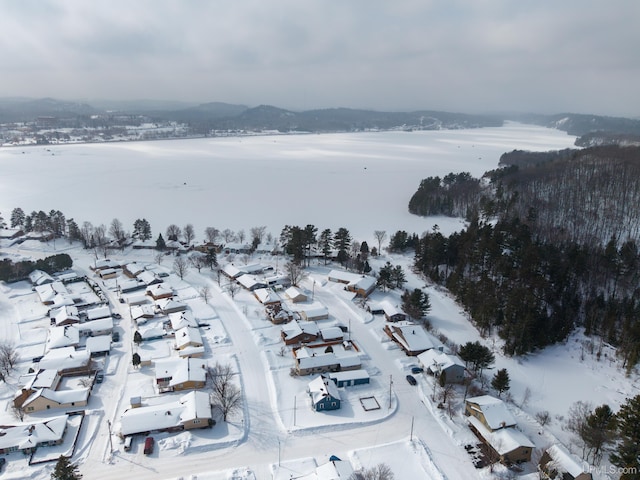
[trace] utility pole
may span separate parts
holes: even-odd
[[[296,402],[297,398],[298,397],[294,396],[294,404],[293,421],[293,425],[296,426]]]
[[[390,375],[389,388],[389,407],[388,407],[390,410],[392,403],[392,386],[393,384],[392,375]]]
[[[414,417],[412,416],[411,424],[410,435],[410,440],[412,443],[413,439],[413,435],[414,421]]]
[[[109,435],[110,453],[113,453],[112,438],[111,424],[110,420],[107,420]]]

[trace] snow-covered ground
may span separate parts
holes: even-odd
[[[118,437],[119,418],[133,396],[155,397],[153,367],[132,368],[131,357],[133,328],[127,307],[117,302],[113,280],[103,284],[114,309],[123,315],[116,327],[123,335],[105,364],[105,381],[93,390],[73,457],[87,479],[113,479],[131,475],[141,479],[287,479],[305,476],[335,455],[359,469],[386,462],[398,479],[457,479],[490,478],[507,472],[476,469],[463,446],[476,442],[461,414],[462,396],[459,390],[450,413],[432,403],[433,382],[421,375],[415,387],[404,379],[415,359],[407,357],[382,333],[383,319],[366,312],[336,284],[326,281],[330,266],[314,263],[302,285],[330,310],[330,319],[320,321],[321,326],[348,325],[371,384],[343,389],[345,407],[333,412],[312,412],[305,389],[311,377],[291,377],[292,358],[280,339],[280,328],[265,320],[261,304],[245,290],[232,297],[211,272],[191,269],[183,281],[173,273],[166,280],[202,323],[206,347],[205,361],[233,364],[243,395],[243,408],[225,423],[219,418],[213,429],[156,435],[156,453],[144,456],[141,436],[126,453]],[[408,198],[423,177],[467,170],[476,175],[496,166],[500,153],[516,148],[553,149],[569,147],[574,139],[554,130],[510,124],[502,129],[430,132],[398,132],[157,142],[133,144],[65,146],[58,149],[0,149],[0,209],[5,215],[16,205],[27,211],[56,208],[77,219],[108,223],[115,216],[127,223],[144,216],[161,231],[168,223],[194,223],[199,233],[208,225],[236,229],[265,224],[276,235],[284,224],[314,224],[320,228],[348,227],[356,240],[367,240],[373,247],[372,232],[376,229],[422,231],[437,223],[445,233],[461,227],[459,220],[413,218],[406,213]],[[598,359],[578,333],[566,343],[524,358],[503,357],[497,339],[480,339],[496,351],[496,368],[507,368],[511,377],[512,410],[520,427],[540,449],[558,440],[572,446],[561,419],[573,402],[581,400],[618,407],[625,397],[639,393],[637,375],[625,377],[610,350]],[[34,356],[41,355],[48,329],[47,308],[40,304],[27,282],[0,286],[0,336],[18,344],[24,359],[15,375],[0,387],[0,401],[7,406]],[[426,287],[433,307],[428,317],[435,330],[459,345],[480,336],[447,292],[437,289],[410,273],[411,256],[386,255],[371,261],[375,269],[387,261],[406,267],[409,288]],[[54,252],[68,252],[74,259],[74,269],[93,278],[91,253],[59,241],[54,245],[28,241],[16,247],[2,249],[7,253],[38,258]],[[29,466],[21,454],[10,454],[4,477],[48,479],[51,465]],[[113,253],[114,260],[146,262],[152,269],[171,268],[172,256],[156,266],[152,253],[128,250]],[[171,340],[158,340],[143,346],[159,358],[172,354]],[[542,429],[533,416],[542,409],[551,412],[551,423]],[[361,397],[374,397],[380,409],[366,411],[359,402]],[[282,266],[282,260],[257,255],[247,261]],[[389,299],[397,303],[398,292],[374,293],[372,300]],[[0,412],[2,424],[16,423],[8,408]],[[207,304],[197,294],[202,285],[212,290]]]

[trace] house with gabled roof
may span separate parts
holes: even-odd
[[[120,263],[111,259],[108,258],[104,259],[99,259],[95,260],[94,265],[90,266],[91,269],[96,271],[106,269],[116,269],[121,267]]]
[[[316,411],[336,410],[340,408],[341,404],[341,398],[336,384],[328,378],[322,375],[320,375],[308,383],[307,392],[310,396],[312,408]]]
[[[156,385],[160,393],[176,391],[190,390],[203,388],[206,382],[207,364],[204,360],[193,358],[177,358],[173,358],[159,359],[154,362]]]
[[[162,278],[155,273],[147,270],[144,270],[138,274],[136,278],[143,283],[148,287],[155,285],[160,284],[164,282]]]
[[[164,315],[168,315],[172,313],[181,312],[187,310],[187,305],[178,301],[174,300],[170,298],[164,298],[155,302],[156,308]]]
[[[96,320],[75,324],[79,332],[81,337],[93,337],[107,335],[111,335],[113,331],[114,325],[113,318],[109,316],[110,317],[101,318]]]
[[[384,300],[379,303],[379,306],[383,313],[387,321],[392,322],[404,321],[407,320],[407,315],[400,309],[397,306],[386,300]]]
[[[85,350],[77,350],[73,347],[63,347],[50,350],[40,360],[38,364],[40,369],[54,369],[62,375],[70,375],[76,373],[86,373],[90,372],[90,354]]]
[[[61,295],[65,296],[69,295],[69,291],[63,283],[59,281],[54,281],[54,282],[36,286],[35,290],[41,302],[45,305],[53,305],[56,296]]]
[[[139,329],[138,331],[140,334],[143,341],[149,341],[158,340],[163,338],[168,335],[163,326],[158,324],[154,325],[150,325]]]
[[[161,299],[172,298],[174,293],[171,287],[163,283],[158,283],[147,286],[146,290],[146,294],[156,301]]]
[[[366,297],[374,291],[376,286],[377,281],[375,277],[357,274],[340,270],[331,270],[328,275],[328,280],[333,282],[342,283],[346,285],[345,289],[355,293],[361,297]]]
[[[328,373],[327,375],[339,388],[350,386],[362,385],[370,383],[370,377],[367,371],[363,369],[358,369],[356,370],[350,370]]]
[[[357,354],[351,354],[337,355],[327,347],[325,350],[302,346],[304,347],[294,348],[293,353],[296,362],[295,369],[299,375],[307,375],[315,373],[322,373],[343,371],[350,370],[356,370],[361,368],[361,360]]]
[[[293,303],[297,303],[307,301],[307,295],[303,291],[293,285],[285,290],[285,294]]]
[[[281,327],[281,337],[286,345],[293,345],[315,341],[319,335],[319,327],[313,322],[304,322],[292,321],[292,322],[285,324]]]
[[[590,466],[567,450],[563,445],[555,444],[545,451],[540,459],[538,467],[542,478],[552,480],[592,480],[592,474],[588,472]]]
[[[72,305],[65,305],[58,308],[50,310],[51,323],[57,326],[61,326],[79,323],[80,322],[78,308]]]
[[[262,289],[267,287],[266,283],[257,279],[255,276],[248,274],[243,274],[236,278],[237,282],[244,288],[250,291],[254,291],[258,289]]]
[[[179,330],[185,327],[189,327],[198,328],[198,323],[193,314],[192,310],[184,310],[186,311],[172,313],[168,315],[169,323],[170,328],[175,331]]]
[[[281,303],[281,300],[277,293],[270,289],[266,288],[259,288],[252,291],[257,300],[264,305],[268,305],[272,304]]]
[[[67,427],[68,415],[61,415],[54,417],[29,423],[23,423],[16,425],[7,425],[0,427],[0,454],[5,454],[16,451],[21,451],[27,454],[33,453],[38,447],[57,445],[62,444]]]
[[[122,267],[123,274],[130,278],[135,278],[141,273],[145,271],[145,265],[141,263],[134,262],[127,264]]]
[[[153,305],[145,304],[140,304],[138,305],[132,305],[130,308],[130,312],[132,320],[134,320],[139,324],[144,324],[148,320],[155,316],[155,309]]]
[[[465,399],[465,414],[478,419],[488,430],[492,431],[515,426],[517,422],[503,401],[497,398],[487,395],[478,396]]]
[[[209,427],[214,424],[209,397],[209,393],[195,390],[187,393],[177,398],[175,397],[155,399],[153,403],[135,408],[130,408],[123,413],[120,420],[120,433],[125,436],[149,432],[178,431]],[[146,401],[151,402],[152,398]]]
[[[27,413],[31,413],[53,409],[74,409],[87,405],[90,392],[90,388],[85,388],[66,390],[53,390],[46,388],[41,388],[34,391],[24,400],[20,406],[16,405],[16,407],[20,408]]]
[[[435,344],[434,340],[428,335],[421,325],[418,325],[411,322],[399,322],[392,324],[386,324],[384,327],[384,332],[405,351],[408,356],[416,356],[425,351],[434,348]]]
[[[76,325],[72,324],[70,325],[66,325],[50,328],[46,344],[46,349],[49,350],[64,347],[77,347],[80,342],[80,332]]]
[[[29,274],[29,279],[31,283],[34,287],[37,286],[53,283],[55,279],[47,273],[41,270],[36,269]]]
[[[203,347],[204,345],[202,337],[199,328],[190,327],[189,325],[185,327],[181,328],[175,332],[175,337],[176,349],[180,350],[184,349],[188,347]]]
[[[268,318],[273,324],[283,324],[289,322],[293,319],[293,313],[285,307],[280,303],[276,304],[265,305],[265,311]]]
[[[435,348],[425,351],[417,356],[419,362],[426,371],[439,379],[442,378],[445,384],[456,383],[463,383],[465,376],[465,363],[457,356],[444,353]]]
[[[98,357],[102,356],[109,355],[111,350],[112,336],[110,335],[100,335],[98,336],[94,336],[87,338],[85,347],[87,351],[89,351],[91,357]]]
[[[91,321],[109,317],[111,317],[111,311],[108,304],[92,308],[86,310],[86,315],[87,321]]]
[[[469,417],[468,420],[470,429],[485,446],[489,449],[490,453],[489,457],[490,461],[499,461],[506,465],[521,463],[530,461],[535,445],[520,431],[514,427],[502,428],[491,432],[477,417]]]
[[[329,318],[329,311],[327,307],[317,302],[315,303],[298,309],[297,311],[301,318],[306,321],[317,321]]]

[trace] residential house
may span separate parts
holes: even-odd
[[[544,479],[557,480],[592,480],[592,475],[589,471],[589,465],[582,461],[576,456],[572,454],[563,446],[559,444],[555,444],[545,451],[540,459],[538,467],[540,473]]]
[[[31,454],[39,447],[57,445],[62,444],[67,426],[68,414],[47,419],[29,423],[23,423],[16,425],[5,425],[0,428],[0,454],[5,454],[17,451],[21,451],[26,454]]]
[[[120,433],[124,436],[156,431],[178,431],[209,427],[214,424],[208,392],[198,391],[191,391],[177,398],[172,397],[169,401],[156,399],[159,403],[127,409],[122,415],[120,421]]]
[[[155,301],[162,299],[173,298],[173,291],[170,286],[166,285],[163,283],[158,283],[148,286],[146,289],[146,294],[152,298]]]
[[[182,350],[189,347],[203,347],[204,345],[202,337],[199,328],[190,327],[189,325],[185,327],[181,328],[175,332],[175,342],[177,350]]]
[[[51,323],[56,326],[61,326],[73,324],[80,322],[79,315],[77,307],[68,305],[65,305],[55,309],[50,310],[50,315]]]
[[[285,273],[276,273],[275,275],[265,276],[264,280],[268,287],[272,288],[277,289],[283,288],[291,286],[291,279],[289,275]]]
[[[206,361],[193,358],[167,358],[154,361],[156,384],[160,393],[176,391],[190,390],[204,388],[206,381],[207,366]]]
[[[248,274],[243,274],[236,278],[237,282],[243,287],[247,290],[252,291],[259,289],[263,289],[267,287],[267,284],[262,281],[258,280],[255,276]]]
[[[180,312],[172,313],[168,315],[169,323],[168,321],[170,327],[173,331],[177,331],[185,327],[189,327],[198,328],[198,323],[193,314],[191,310],[187,310]]]
[[[145,267],[142,263],[133,262],[123,266],[123,274],[130,278],[135,278],[141,273],[145,271]]]
[[[109,355],[111,348],[112,337],[109,333],[109,335],[104,335],[94,336],[87,338],[86,343],[86,350],[89,351],[91,358]]]
[[[150,271],[144,270],[138,274],[136,278],[143,283],[148,287],[149,287],[163,283],[163,279],[159,277],[156,273]]]
[[[75,347],[79,346],[80,340],[80,335],[79,330],[76,325],[65,325],[57,327],[53,327],[49,329],[49,335],[46,344],[46,350],[64,347]]]
[[[355,293],[357,296],[366,297],[375,290],[377,280],[373,277],[369,276],[356,274],[339,270],[331,270],[328,275],[328,280],[333,282],[342,283],[346,285],[345,289]]]
[[[257,300],[264,305],[270,305],[278,303],[281,303],[281,299],[273,290],[266,288],[260,288],[253,291],[253,293]]]
[[[403,321],[407,320],[407,315],[402,311],[395,305],[390,302],[385,300],[379,303],[386,320],[390,322],[396,322]]]
[[[79,332],[81,337],[93,337],[107,335],[111,335],[113,331],[114,323],[112,317],[107,317],[96,320],[84,322],[85,323],[75,324]]]
[[[268,319],[274,324],[282,324],[290,322],[293,318],[293,313],[281,304],[271,304],[265,306],[265,311]]]
[[[45,305],[53,305],[56,297],[60,295],[65,296],[69,295],[69,292],[65,285],[60,281],[54,281],[54,282],[36,286],[34,287],[37,294],[41,302]]]
[[[313,472],[306,475],[296,477],[299,480],[349,480],[362,478],[356,474],[349,462],[343,461],[334,456],[331,456],[329,462],[316,467]]]
[[[329,312],[327,307],[316,302],[315,304],[304,307],[298,310],[298,312],[301,318],[306,321],[317,321],[329,318]]]
[[[42,388],[31,392],[31,393],[20,406],[16,405],[16,407],[20,408],[27,413],[31,413],[53,409],[76,409],[87,405],[90,393],[90,389],[86,388],[66,390],[53,390],[46,388]]]
[[[36,269],[29,274],[29,279],[34,287],[49,284],[54,282],[54,279],[47,273],[41,270]]]
[[[69,375],[87,373],[91,372],[90,361],[90,354],[85,350],[77,350],[73,347],[65,347],[49,350],[40,360],[38,364],[40,369],[54,369],[61,375]]]
[[[489,459],[491,462],[498,461],[506,465],[521,463],[530,461],[535,445],[521,432],[513,427],[501,428],[494,431],[489,430],[478,418],[472,416],[468,418],[469,426],[472,431],[477,437],[489,450]]]
[[[156,308],[158,310],[164,315],[168,315],[172,313],[181,312],[187,310],[187,305],[183,303],[174,300],[170,298],[164,298],[155,302]]]
[[[109,268],[114,269],[120,268],[121,266],[119,263],[113,260],[106,258],[108,259],[100,259],[96,260],[93,266],[90,266],[91,269],[96,271],[100,270],[109,269]]]
[[[465,399],[465,415],[477,418],[489,431],[495,431],[503,428],[507,428],[515,426],[517,422],[503,401],[497,398],[488,395],[484,395]]]
[[[398,322],[393,324],[385,324],[384,329],[385,333],[404,350],[407,355],[412,356],[416,356],[425,351],[435,347],[435,342],[425,331],[422,326],[409,322]]]
[[[330,379],[335,383],[337,387],[344,387],[362,385],[370,383],[370,377],[367,371],[363,369],[357,369],[348,371],[332,372],[327,374]]]
[[[307,295],[303,291],[296,287],[292,286],[285,290],[285,294],[293,303],[297,303],[307,301]]]
[[[301,347],[293,350],[296,364],[295,366],[296,372],[300,375],[307,375],[315,373],[322,373],[343,371],[350,370],[356,370],[361,368],[361,362],[358,354],[347,354],[337,355],[328,348],[324,349],[314,349],[307,347]]]
[[[421,353],[417,357],[425,371],[439,379],[442,378],[445,384],[460,383],[464,382],[466,368],[464,363],[457,355],[449,355],[434,348]]]
[[[308,384],[307,391],[310,397],[312,408],[316,411],[336,410],[340,408],[341,404],[341,398],[336,384],[326,377],[322,375],[319,375]]]
[[[131,317],[138,325],[146,323],[150,319],[154,318],[155,314],[155,309],[153,305],[145,304],[139,305],[134,305],[130,307],[130,311]]]
[[[313,322],[300,322],[294,321],[281,326],[281,337],[286,345],[293,345],[315,341],[318,337],[319,333],[319,327]]]
[[[102,279],[104,280],[109,279],[116,278],[118,275],[119,270],[117,270],[113,268],[104,268],[106,269],[102,269],[96,270],[96,274]]]
[[[86,310],[86,317],[87,321],[91,321],[109,317],[111,317],[111,311],[109,305],[103,305]]]
[[[344,333],[341,328],[337,326],[329,327],[320,329],[320,336],[324,342],[331,342],[342,341],[344,337]]]
[[[140,334],[143,341],[149,341],[158,340],[163,338],[168,334],[162,325],[155,324],[138,330]]]

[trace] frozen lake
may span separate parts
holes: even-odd
[[[453,172],[469,171],[476,177],[496,167],[502,153],[516,149],[543,151],[573,147],[575,138],[561,131],[528,125],[509,123],[500,128],[407,132],[385,132],[217,138],[143,142],[0,148],[0,211],[7,222],[14,207],[21,207],[25,212],[59,210],[81,225],[83,221],[108,225],[113,218],[119,218],[129,232],[136,218],[149,219],[154,238],[172,223],[182,226],[192,222],[200,241],[207,226],[237,231],[263,225],[277,237],[284,225],[316,225],[317,229],[347,227],[356,240],[372,240],[374,230],[422,232],[431,228],[433,221],[410,215],[406,206],[423,178]],[[439,224],[447,230],[446,220],[440,219]]]

